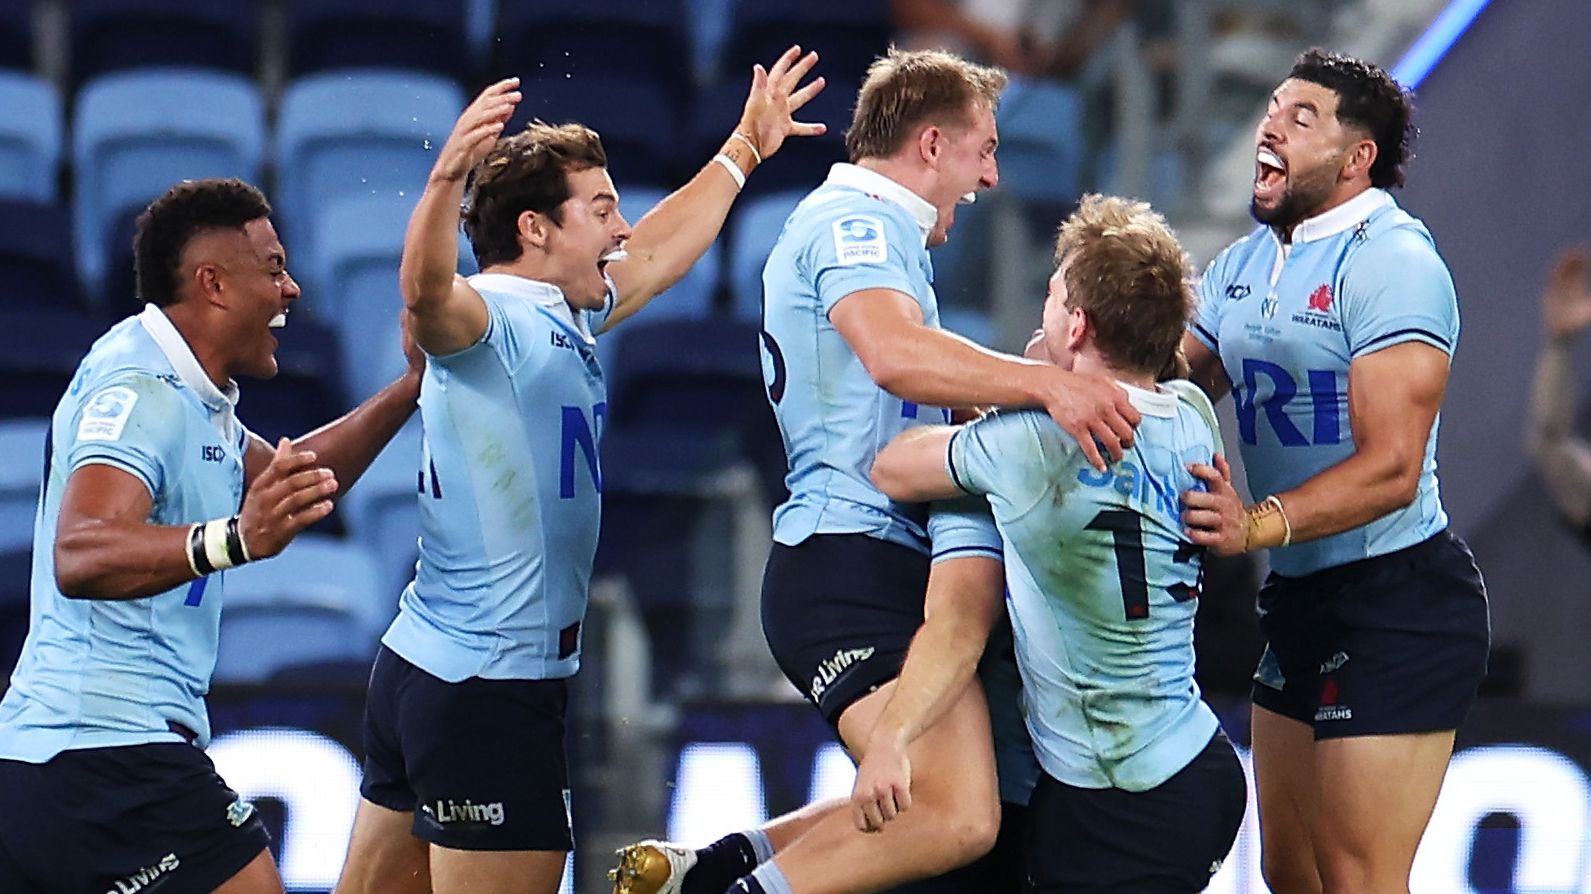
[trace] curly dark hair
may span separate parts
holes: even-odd
[[[151,202],[137,219],[133,243],[136,284],[140,299],[164,307],[180,300],[181,258],[189,242],[202,233],[220,229],[242,230],[249,222],[269,217],[272,209],[265,197],[256,187],[234,177],[182,181]]]
[[[1364,130],[1377,144],[1377,157],[1370,171],[1372,185],[1379,188],[1402,187],[1405,182],[1405,165],[1413,157],[1412,144],[1419,131],[1414,123],[1415,108],[1413,96],[1380,67],[1345,55],[1312,48],[1298,58],[1288,77],[1308,81],[1331,89],[1338,97],[1337,119],[1344,124]]]
[[[571,195],[567,174],[607,165],[607,158],[598,133],[578,123],[551,125],[536,119],[521,132],[500,140],[472,172],[462,219],[479,267],[516,261],[522,252],[518,240],[518,218],[526,210],[548,215],[554,224],[562,225],[561,206]]]

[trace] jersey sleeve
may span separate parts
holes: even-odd
[[[1225,254],[1223,253],[1208,264],[1198,283],[1196,312],[1189,328],[1196,338],[1214,353],[1219,354],[1219,342],[1220,316],[1224,300],[1224,286],[1221,282],[1220,272]]]
[[[545,334],[540,339],[532,337],[539,315],[524,302],[515,306],[489,293],[481,292],[488,314],[487,328],[475,344],[451,354],[431,357],[433,362],[445,369],[472,362],[484,352],[494,352],[508,370],[518,370],[528,361],[544,355],[538,350],[547,343]]]
[[[808,235],[807,257],[820,307],[826,317],[845,296],[867,289],[886,289],[901,292],[917,300],[910,275],[911,252],[920,249],[920,237],[905,231],[894,218],[884,213],[870,210],[838,213],[815,220]]]
[[[989,496],[992,502],[1003,503],[1015,514],[1023,513],[1048,490],[1053,473],[1080,451],[1076,442],[1040,410],[1024,410],[1013,412],[997,412],[965,426],[952,436],[947,454],[947,468],[953,483],[968,494]]]
[[[1352,358],[1410,341],[1427,343],[1451,355],[1455,347],[1459,328],[1456,294],[1450,273],[1427,236],[1415,228],[1397,227],[1369,240],[1351,259],[1344,272],[1341,285],[1341,316]]]
[[[140,479],[153,496],[158,495],[179,467],[182,434],[186,429],[184,401],[173,385],[153,375],[135,374],[103,383],[85,397],[73,419],[68,440],[61,446],[66,457],[68,474],[86,465],[101,464],[116,467]]]
[[[1003,558],[1003,544],[987,500],[975,497],[967,497],[956,500],[932,503],[927,529],[932,545],[932,562],[937,563],[947,559],[977,556],[999,560]]]

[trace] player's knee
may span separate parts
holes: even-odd
[[[1278,855],[1267,851],[1262,855],[1261,868],[1264,882],[1274,894],[1323,894],[1322,882],[1312,858],[1292,854]]]
[[[1000,812],[998,804],[992,803],[981,808],[962,807],[949,817],[946,824],[947,852],[954,855],[955,865],[965,865],[985,855],[994,847],[1000,826]]]

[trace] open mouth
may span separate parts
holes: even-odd
[[[1272,200],[1279,198],[1285,188],[1287,177],[1286,162],[1270,149],[1261,146],[1256,153],[1256,174],[1254,184],[1254,194],[1257,199]]]
[[[962,195],[958,200],[957,204],[966,205],[970,205],[975,203],[977,198],[976,192],[969,192]]]
[[[627,252],[624,248],[620,248],[611,251],[601,256],[597,262],[597,266],[599,273],[605,274],[607,266],[611,263],[625,260],[628,256]]]
[[[284,310],[271,318],[267,326],[272,329],[279,329],[285,327],[287,319],[288,311]]]

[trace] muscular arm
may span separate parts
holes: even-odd
[[[1210,399],[1212,403],[1216,403],[1230,391],[1230,384],[1223,367],[1219,355],[1212,351],[1200,340],[1190,332],[1185,332],[1182,339],[1181,348],[1190,368],[1188,378],[1200,387]]]
[[[340,418],[293,440],[292,445],[295,449],[312,451],[318,458],[319,465],[332,471],[341,488],[345,490],[353,485],[379,453],[409,418],[417,407],[422,367],[412,366],[405,374]],[[251,434],[245,453],[245,483],[249,487],[276,456],[277,449],[261,438]]]
[[[931,569],[925,601],[925,621],[913,639],[890,698],[866,743],[853,792],[852,805],[858,829],[876,831],[899,811],[910,806],[910,767],[906,749],[959,699],[972,680],[1000,607],[1003,591],[1003,565],[988,557],[966,557],[944,560]]]
[[[1286,519],[1260,505],[1244,510],[1223,467],[1196,465],[1189,468],[1210,490],[1184,492],[1190,539],[1223,555],[1280,545],[1286,525],[1290,526],[1292,542],[1322,538],[1368,524],[1410,504],[1417,496],[1426,443],[1442,401],[1449,370],[1449,357],[1444,351],[1421,342],[1406,342],[1356,358],[1349,366],[1348,403],[1355,450],[1348,458],[1276,497],[1281,501]]]
[[[147,522],[154,501],[140,478],[114,466],[90,463],[70,474],[63,496],[54,548],[56,583],[62,594],[72,598],[124,600],[140,598],[168,590],[196,577],[187,558],[188,525],[154,525]]]
[[[952,426],[927,425],[914,427],[897,436],[876,455],[871,474],[872,480],[882,493],[897,501],[914,503],[965,496],[949,475],[946,462],[949,442],[957,429]]]

